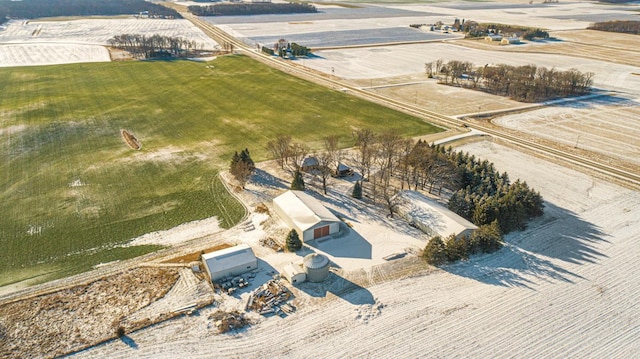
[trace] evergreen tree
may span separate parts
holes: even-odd
[[[302,248],[302,243],[296,230],[292,229],[287,236],[286,241],[286,250],[290,252],[294,252]]]
[[[446,238],[446,240],[444,244],[445,248],[446,257],[449,262],[453,262],[464,259],[468,259],[469,255],[469,241],[466,237],[458,238],[453,234]]]
[[[428,243],[425,248],[423,252],[423,257],[429,264],[437,266],[443,264],[447,261],[446,251],[444,243],[440,236],[434,236]]]
[[[296,169],[293,180],[291,184],[291,189],[294,190],[301,190],[301,191],[305,190],[305,185],[304,181],[303,176],[299,169]]]
[[[233,156],[231,161],[230,168],[230,172],[235,179],[239,182],[241,187],[244,188],[247,181],[255,169],[255,165],[249,154],[248,149],[244,149],[240,154],[236,151]]]
[[[500,227],[498,221],[496,220],[489,224],[480,226],[474,233],[471,239],[471,253],[476,253],[480,252],[485,253],[491,253],[500,249],[503,244],[503,237],[500,231]]]
[[[353,189],[352,196],[354,198],[358,199],[362,199],[362,185],[360,181],[356,181],[356,182]]]
[[[246,147],[240,154],[239,156],[240,160],[248,165],[248,166],[252,171],[255,170],[255,164],[251,157],[248,149]]]

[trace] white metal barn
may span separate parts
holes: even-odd
[[[273,199],[274,210],[280,217],[291,229],[295,229],[303,242],[328,236],[335,233],[339,232],[339,226],[340,220],[334,215],[317,200],[311,196],[301,191],[290,190]]]
[[[208,253],[202,255],[202,260],[205,265],[205,268],[212,281],[214,281],[225,277],[239,275],[257,268],[257,260],[251,248],[247,244],[242,244],[236,246]]]
[[[478,227],[472,223],[435,201],[418,192],[405,190],[398,193],[397,197],[397,212],[408,221],[429,235],[433,236],[438,235],[444,239],[452,234],[459,238],[466,236],[471,236]]]

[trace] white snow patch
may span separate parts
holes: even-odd
[[[143,235],[133,239],[124,246],[153,245],[174,246],[190,240],[201,238],[213,234],[217,233],[223,230],[219,224],[219,220],[216,216],[185,223],[167,230],[152,232]]]

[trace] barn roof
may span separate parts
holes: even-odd
[[[323,222],[339,222],[339,219],[325,207],[316,199],[302,191],[289,190],[273,200],[282,210],[294,223],[299,228],[303,231],[312,227],[318,223]]]
[[[236,246],[208,253],[202,254],[202,258],[205,264],[209,266],[210,270],[217,270],[234,267],[244,263],[249,263],[257,260],[251,248],[246,244],[241,244]]]
[[[474,230],[478,228],[477,226],[435,201],[418,192],[405,190],[400,192],[398,196],[403,211],[409,214],[414,221],[419,221],[427,226],[440,235],[444,239],[453,233],[457,236],[466,230]]]

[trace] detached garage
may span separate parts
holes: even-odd
[[[290,190],[275,198],[273,201],[275,211],[278,215],[291,229],[295,229],[298,233],[303,242],[320,238],[339,232],[339,226],[340,220],[334,215],[317,200],[311,196],[301,191],[296,191]]]
[[[257,260],[251,248],[247,244],[242,244],[236,246],[208,253],[202,255],[202,260],[205,266],[205,268],[211,279],[211,281],[215,281],[225,277],[242,274],[257,268]]]

